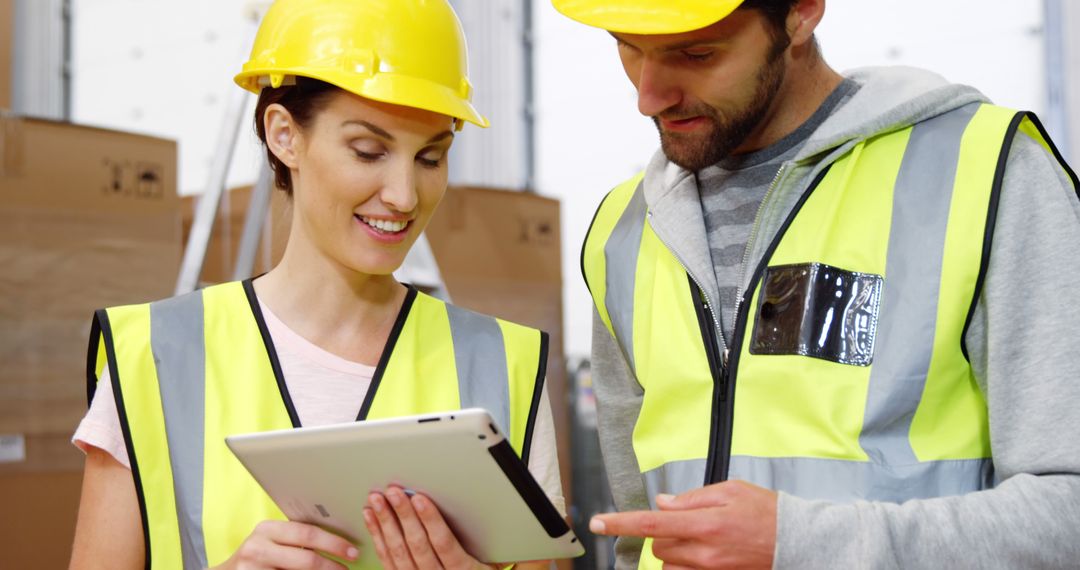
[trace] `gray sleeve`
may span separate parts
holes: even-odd
[[[775,567],[970,568],[1075,568],[1080,562],[1080,310],[1080,203],[1072,186],[1054,159],[1028,136],[1020,134],[1013,144],[1007,166],[985,282],[966,338],[972,365],[988,404],[993,458],[998,484],[994,489],[957,497],[910,501],[900,505],[870,501],[844,505],[780,495]]]
[[[632,446],[632,434],[643,401],[643,392],[627,365],[621,351],[594,308],[591,371],[598,409],[598,433],[606,471],[616,508],[620,511],[649,509],[644,480],[640,472]],[[621,537],[616,540],[616,568],[629,570],[637,568],[642,542],[640,538]]]

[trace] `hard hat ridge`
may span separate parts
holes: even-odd
[[[234,80],[244,89],[257,93],[265,86],[276,87],[289,84],[290,77],[301,76],[320,80],[368,99],[428,110],[485,127],[490,123],[472,106],[466,43],[460,22],[447,0],[276,0],[263,18],[248,61]]]

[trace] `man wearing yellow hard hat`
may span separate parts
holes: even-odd
[[[237,569],[490,568],[468,553],[431,499],[396,487],[371,492],[362,510],[369,536],[345,538],[318,526],[288,520],[224,444],[228,435],[482,407],[491,411],[556,508],[563,508],[553,426],[544,381],[548,340],[540,331],[454,307],[393,278],[447,190],[448,156],[456,132],[465,122],[488,126],[471,102],[466,45],[461,25],[447,0],[277,0],[265,14],[248,61],[234,81],[259,95],[253,122],[274,172],[275,186],[290,197],[292,217],[288,243],[280,263],[264,275],[160,301],[97,311],[93,321],[87,370],[91,407],[73,439],[88,454],[71,568]],[[547,562],[533,560],[518,567],[548,568]]]
[[[592,366],[605,464],[619,512],[593,518],[592,531],[617,536],[617,568],[789,568],[1075,567],[1080,557],[1080,355],[1080,204],[1077,181],[1034,116],[991,105],[978,91],[911,68],[860,69],[841,76],[825,62],[813,34],[825,11],[825,0],[552,0],[556,9],[578,21],[608,31],[638,98],[638,111],[657,123],[661,146],[644,171],[610,191],[600,204],[583,247],[582,269],[596,306]]]

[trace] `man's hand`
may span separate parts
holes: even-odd
[[[621,536],[651,537],[653,554],[665,563],[665,568],[771,568],[775,549],[777,518],[777,493],[742,481],[727,481],[691,491],[678,496],[660,495],[656,498],[659,511],[642,511],[597,515],[590,521],[590,530],[597,534]]]

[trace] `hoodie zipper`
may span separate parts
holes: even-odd
[[[742,289],[746,275],[746,271],[752,246],[757,236],[765,204],[778,184],[785,170],[788,163],[786,162],[781,164],[762,200],[755,215],[755,219],[748,239],[745,246],[740,268],[740,274],[737,282],[736,301],[733,314],[736,321],[742,304],[745,289]],[[729,359],[729,355],[725,354],[724,362],[726,366]],[[733,336],[738,333],[733,330]]]

